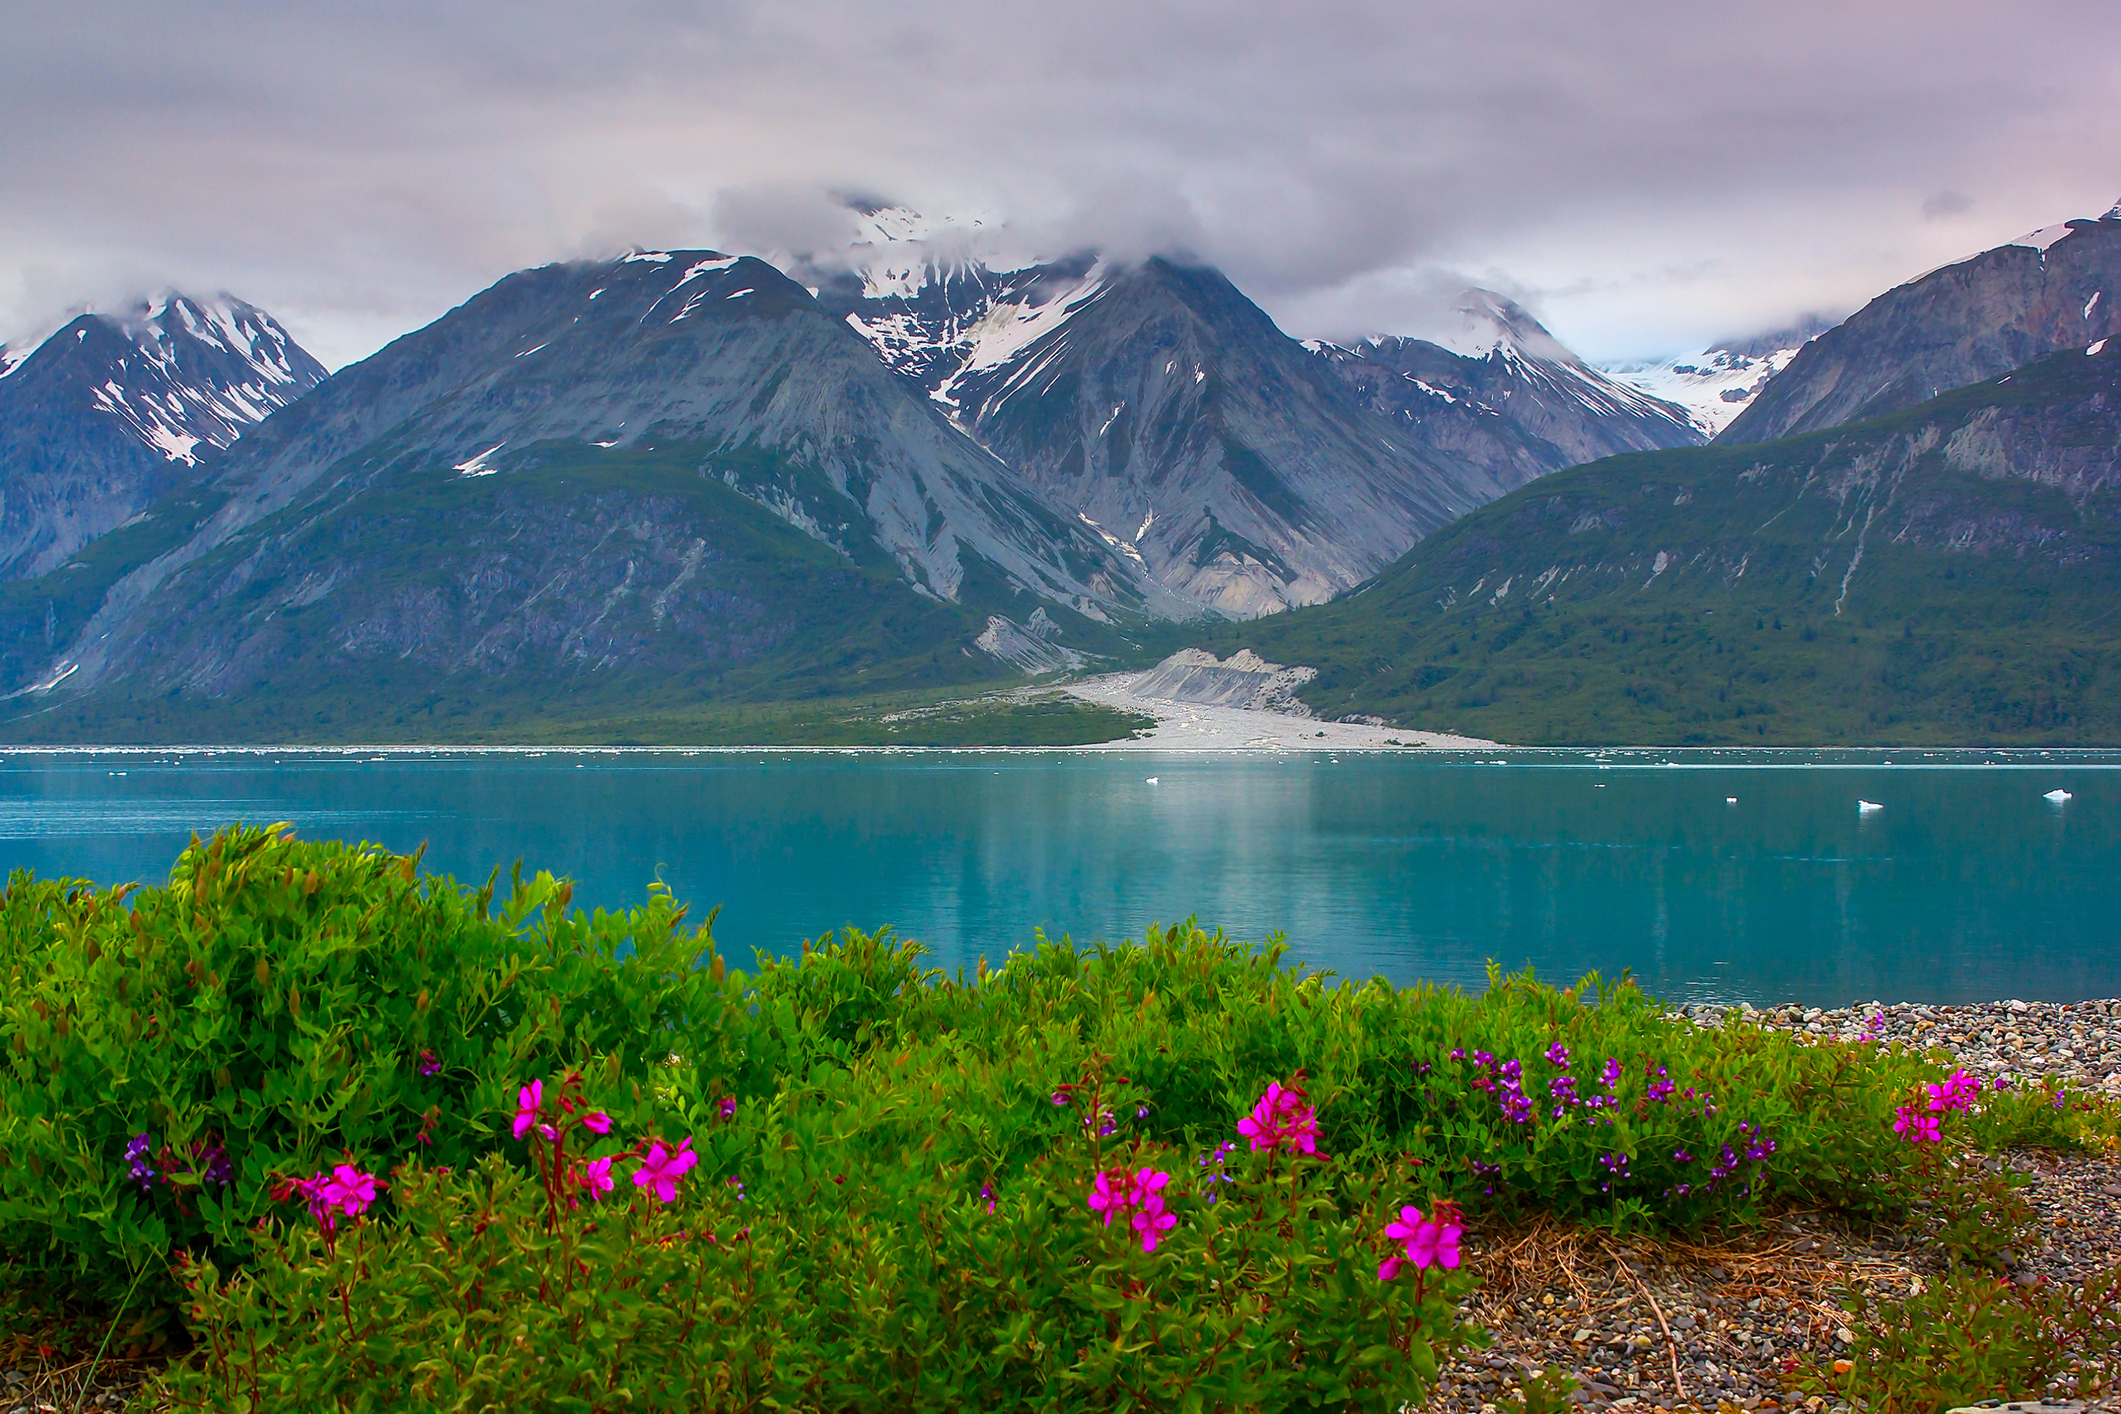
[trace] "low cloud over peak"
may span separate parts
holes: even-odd
[[[502,7],[24,0],[0,56],[10,143],[0,167],[0,338],[126,286],[226,287],[275,311],[335,364],[435,315],[511,268],[632,245],[718,244],[800,255],[858,241],[846,193],[933,213],[977,213],[979,237],[1034,255],[1093,245],[1129,258],[1183,248],[1217,264],[1297,335],[1402,332],[1437,284],[1502,289],[1592,357],[1656,353],[1861,299],[1984,240],[2103,209],[2121,166],[2121,138],[2108,120],[2121,86],[2121,11],[2097,0],[2036,0],[2009,13],[1950,0],[1914,12],[1889,0],[1709,8],[1663,0],[1618,9],[1555,2],[1154,5],[1090,0],[1066,8],[649,1],[590,9],[543,0]]]

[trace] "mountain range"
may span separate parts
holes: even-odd
[[[2121,737],[2115,610],[2121,603],[2121,340],[2100,339],[1890,415],[1760,444],[1739,443],[1609,458],[1540,479],[1433,535],[1369,585],[1333,604],[1203,636],[1213,652],[1248,649],[1269,660],[1317,668],[1299,696],[1321,715],[1408,723],[1533,744],[2107,744]]]
[[[773,264],[712,251],[654,251],[522,271],[329,379],[267,315],[239,301],[171,297],[121,316],[84,315],[25,356],[0,351],[0,665],[16,739],[444,738],[534,721],[631,719],[694,705],[927,689],[1136,660],[1185,641],[1311,644],[1321,656],[1314,706],[1377,715],[1446,705],[1333,656],[1336,644],[1398,639],[1423,676],[1458,671],[1396,591],[1449,563],[1453,593],[1477,542],[1501,576],[1474,575],[1496,607],[1523,590],[1520,505],[1600,469],[1685,465],[1791,418],[1829,425],[1901,406],[1928,382],[2100,330],[2121,210],[1931,273],[1823,332],[1807,326],[1653,369],[1593,369],[1507,298],[1469,289],[1442,338],[1296,342],[1214,269],[1180,256],[1121,262],[1092,251],[1003,270],[946,251],[910,212],[862,205],[872,238],[850,261]],[[1801,486],[1857,484],[1815,458]],[[1723,485],[1710,477],[1688,495],[1709,511]],[[1889,554],[1860,532],[1854,554]],[[2084,391],[2042,376],[2053,398]]]

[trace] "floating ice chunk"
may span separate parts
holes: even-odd
[[[2087,356],[2096,356],[2101,353],[2109,341],[2103,338],[2088,346],[2086,350]]]
[[[1857,803],[1859,814],[1865,814],[1882,810],[1882,804],[1860,799]]]
[[[1159,777],[1154,776],[1146,778],[1145,782],[1146,784],[1155,785],[1159,784]]]
[[[1726,797],[1726,805],[1735,806],[1738,802],[1738,797]]]
[[[2064,789],[2057,788],[2044,794],[2043,799],[2056,804],[2061,804],[2073,799],[2073,794]]]

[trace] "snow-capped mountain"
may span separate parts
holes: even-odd
[[[2001,376],[2057,349],[2090,347],[2121,332],[2121,202],[2096,220],[2078,219],[2036,230],[1976,256],[1936,269],[1880,295],[1846,320],[1811,340],[1716,439],[1723,444],[1764,442],[1910,408],[1945,391]]]
[[[1749,339],[1724,341],[1695,352],[1659,361],[1636,361],[1603,365],[1602,373],[1654,397],[1685,409],[1699,431],[1710,439],[1735,420],[1776,374],[1785,369],[1805,343],[1833,325],[1833,320],[1815,316],[1778,330]]]
[[[190,479],[204,457],[233,443],[243,432],[322,382],[327,373],[269,314],[230,295],[208,299],[173,294],[117,314],[83,314],[28,351],[0,350],[0,579],[36,575],[61,564],[83,544],[138,513],[157,497]]]
[[[1422,535],[1501,492],[1500,483],[1454,458],[1433,455],[1414,437],[1350,399],[1323,366],[1213,269],[1165,258],[1122,264],[1092,252],[1003,272],[966,260],[919,260],[917,247],[872,261],[821,285],[819,297],[950,418],[1193,609],[1244,618],[1329,598],[1381,569]]]
[[[1474,462],[1508,490],[1546,473],[1621,452],[1697,444],[1704,439],[1683,408],[1606,375],[1569,350],[1520,305],[1492,291],[1469,289],[1454,303],[1457,323],[1433,340],[1382,336],[1346,346],[1317,342],[1308,345],[1348,388],[1375,411],[1421,436],[1434,450]]]
[[[622,681],[702,684],[744,674],[845,674],[917,660],[942,677],[971,671],[981,630],[1047,609],[1041,640],[1077,649],[1114,617],[1181,616],[1189,608],[968,438],[794,280],[757,258],[698,251],[642,251],[616,261],[547,266],[510,275],[431,325],[350,366],[215,460],[202,487],[216,498],[186,536],[115,579],[95,614],[30,682],[200,698],[308,691],[405,672],[449,693],[592,691]]]

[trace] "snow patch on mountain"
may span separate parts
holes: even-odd
[[[92,402],[173,463],[196,464],[202,447],[224,449],[246,430],[323,381],[324,371],[269,314],[230,296],[203,299],[172,293],[124,314],[96,316],[132,344],[119,369],[92,392]]]
[[[1710,439],[1731,423],[1792,360],[1807,342],[1837,322],[1823,315],[1811,315],[1788,327],[1746,339],[1720,341],[1698,351],[1662,360],[1643,360],[1603,365],[1608,376],[1685,409],[1696,427]]]

